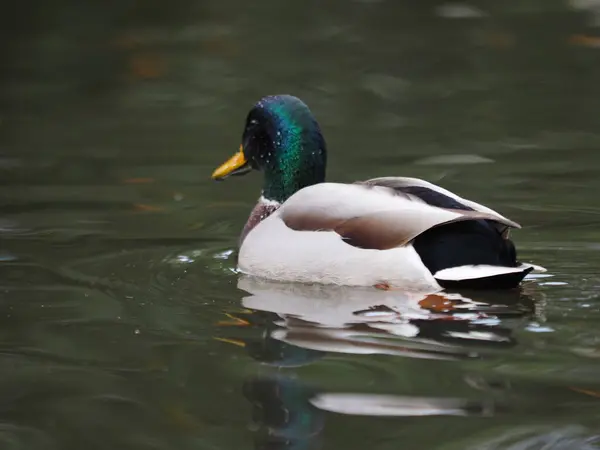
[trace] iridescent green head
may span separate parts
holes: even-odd
[[[242,175],[253,169],[264,171],[263,195],[266,199],[283,202],[298,190],[325,181],[326,157],[326,145],[318,123],[307,106],[298,98],[288,95],[266,96],[253,106],[247,117],[239,152],[218,168],[211,177],[220,181],[230,175]]]

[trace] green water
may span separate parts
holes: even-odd
[[[600,121],[600,30],[594,27],[595,9],[577,10],[560,1],[473,2],[471,10],[436,1],[276,2],[204,1],[44,2],[40,0],[3,6],[0,23],[0,444],[7,449],[428,449],[600,449],[600,295]],[[419,176],[496,209],[525,226],[514,234],[520,258],[549,268],[548,276],[531,279],[520,293],[467,293],[440,307],[440,298],[421,302],[408,294],[274,285],[238,277],[234,252],[241,229],[258,196],[261,180],[257,174],[216,184],[209,179],[211,171],[238,148],[246,111],[258,97],[285,92],[304,98],[320,122],[329,145],[329,180],[351,181],[385,175]]]

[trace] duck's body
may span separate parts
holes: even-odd
[[[281,281],[363,286],[379,286],[434,291],[443,287],[508,288],[516,286],[535,266],[517,263],[515,248],[509,238],[509,229],[519,225],[487,207],[460,197],[440,187],[419,179],[388,177],[349,184],[325,183],[325,145],[317,125],[307,107],[294,97],[278,96],[262,99],[249,114],[241,151],[216,171],[213,177],[218,178],[253,167],[266,171],[265,188],[242,233],[238,260],[239,270],[248,274]],[[288,124],[297,125],[292,133],[282,125],[281,114]],[[305,128],[298,126],[308,118],[312,119]],[[287,140],[288,144],[282,148],[277,145]],[[297,148],[289,148],[294,141]]]
[[[462,209],[449,209],[432,206],[418,197],[380,184],[398,183],[406,185],[408,189],[424,181],[401,178],[389,178],[382,180],[370,180],[362,184],[323,183],[307,187],[299,191],[278,207],[273,201],[259,200],[256,210],[269,215],[248,231],[240,246],[238,265],[244,273],[287,282],[314,282],[343,285],[368,286],[380,285],[409,287],[418,290],[436,290],[454,280],[458,275],[462,279],[477,278],[485,285],[484,278],[490,285],[517,284],[532,269],[517,263],[511,241],[506,238],[508,227],[517,225],[495,212],[472,202],[470,207],[453,197],[446,197],[446,202]],[[437,233],[426,234],[438,228]]]

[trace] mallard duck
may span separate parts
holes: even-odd
[[[298,98],[288,95],[265,96],[254,105],[248,114],[239,151],[213,172],[212,178],[217,180],[258,170],[264,173],[262,193],[241,233],[237,267],[242,273],[279,281],[435,291],[444,288],[512,288],[517,286],[530,271],[541,267],[517,262],[514,244],[509,238],[510,228],[520,228],[519,224],[488,208],[421,179],[398,177],[377,178],[350,184],[325,182],[327,153],[326,144],[319,125],[307,105]]]

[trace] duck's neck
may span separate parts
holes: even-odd
[[[296,192],[308,186],[325,182],[326,152],[323,144],[310,146],[305,144],[298,147],[291,147],[279,150],[273,154],[273,159],[264,170],[264,183],[261,197],[268,202],[274,202],[283,203]]]
[[[262,199],[266,202],[281,204],[285,202],[290,197],[295,193],[305,187],[320,183],[326,180],[323,173],[323,176],[306,177],[304,176],[293,176],[288,178],[286,174],[281,174],[282,176],[270,180],[266,179],[263,187],[261,199]]]

